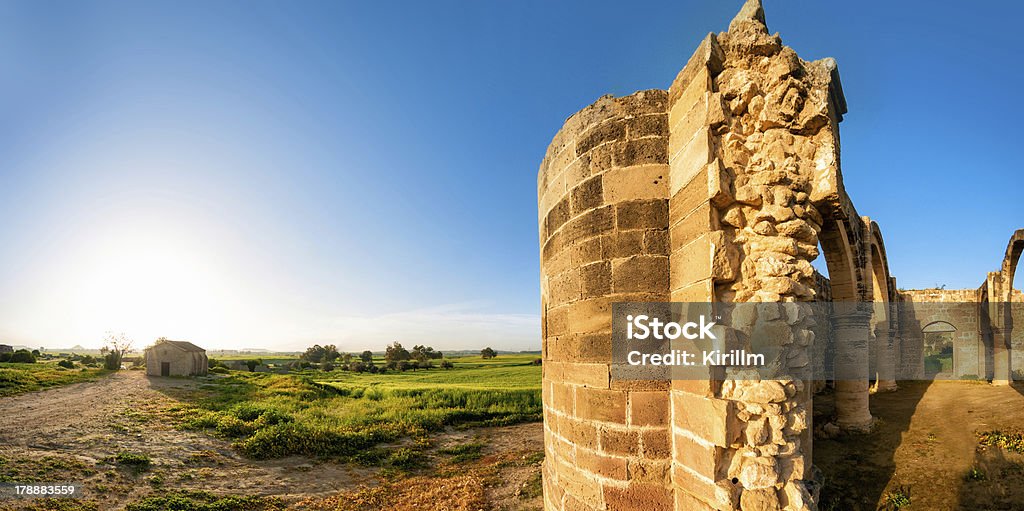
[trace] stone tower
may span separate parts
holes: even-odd
[[[544,368],[543,389],[545,438],[544,499],[547,510],[814,510],[811,468],[809,347],[814,337],[805,304],[815,299],[815,275],[810,263],[818,254],[818,245],[850,244],[848,263],[830,257],[829,266],[844,264],[851,277],[833,282],[833,300],[864,301],[862,241],[867,231],[843,190],[839,165],[838,125],[846,108],[834,60],[804,61],[767,30],[760,0],[748,0],[725,33],[707,35],[667,91],[650,90],[619,98],[607,96],[570,117],[554,138],[541,165],[538,180]],[[725,381],[713,374],[699,381],[624,381],[611,378],[611,304],[617,302],[666,302],[778,302],[777,312],[752,320],[790,330],[793,342],[786,346],[777,376],[761,381]],[[867,377],[837,387],[837,406],[850,426],[867,423]],[[837,334],[867,340],[871,312],[854,311],[837,326]],[[867,367],[865,350],[845,354],[850,364]],[[731,342],[742,344],[748,332],[737,326]]]

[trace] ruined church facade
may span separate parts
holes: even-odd
[[[815,509],[817,486],[811,463],[813,394],[826,383],[815,378],[815,350],[834,349],[835,364],[858,369],[852,376],[834,379],[836,426],[852,430],[870,428],[869,391],[896,390],[898,375],[923,370],[921,340],[926,329],[943,320],[916,316],[893,304],[974,301],[987,319],[984,325],[960,318],[963,353],[980,350],[972,370],[996,383],[1010,381],[1013,283],[1013,272],[1024,244],[1024,229],[1012,237],[1001,269],[988,275],[982,287],[958,295],[900,291],[889,270],[880,226],[858,213],[843,186],[838,126],[847,109],[835,60],[805,61],[768,30],[759,0],[749,0],[725,32],[706,36],[668,90],[647,90],[623,97],[604,96],[568,119],[552,141],[537,176],[541,265],[545,458],[543,471],[545,510],[650,510]],[[729,381],[709,368],[705,379],[632,381],[612,378],[611,309],[615,302],[777,302],[777,313],[757,318],[758,323],[787,331],[781,367],[772,379]],[[848,303],[829,325],[816,325],[809,311],[812,302]],[[741,347],[749,333],[737,327],[727,342]],[[828,279],[817,273],[810,263],[820,256],[827,262]]]

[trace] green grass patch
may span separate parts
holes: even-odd
[[[455,463],[463,463],[476,460],[482,457],[482,450],[486,445],[478,442],[457,445],[439,449],[439,453],[451,456],[451,461]]]
[[[448,426],[502,425],[542,420],[541,367],[533,365],[534,355],[502,356],[496,359],[454,359],[454,368],[403,372],[391,371],[385,374],[307,371],[289,374],[235,372],[201,386],[199,390],[183,398],[188,404],[173,411],[183,428],[206,430],[234,440],[235,447],[252,458],[274,458],[297,454],[319,457],[341,457],[364,463],[378,464],[385,460],[387,465],[401,467],[404,461],[373,450],[376,446],[406,438],[419,438]]]
[[[0,457],[0,482],[22,482],[26,483],[45,482],[71,477],[89,476],[95,474],[95,470],[76,458],[69,456],[48,455],[40,457],[22,456]]]
[[[127,505],[126,511],[273,511],[286,509],[280,499],[274,498],[251,496],[237,496],[233,495],[219,496],[204,492],[177,491],[162,495],[146,497],[136,502]]]
[[[59,366],[54,362],[41,362],[32,364],[12,363],[0,363],[0,397],[13,395],[26,392],[41,390],[53,387],[86,381],[91,381],[107,375],[112,372],[102,369],[85,368],[79,369],[69,369]]]
[[[149,456],[143,453],[134,453],[123,451],[116,454],[113,458],[117,464],[129,467],[139,471],[148,469],[151,464],[151,460]]]

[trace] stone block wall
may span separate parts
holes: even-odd
[[[573,510],[634,509],[671,509],[669,419],[667,382],[618,383],[610,381],[611,343],[611,303],[620,301],[663,302],[669,299],[668,166],[667,92],[652,89],[621,98],[605,97],[571,117],[554,139],[541,166],[538,185],[540,218],[543,324],[545,446],[544,487],[546,509]]]

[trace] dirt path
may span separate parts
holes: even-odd
[[[198,385],[193,380],[148,378],[140,371],[123,371],[100,380],[0,399],[0,461],[6,462],[6,472],[42,480],[85,483],[85,497],[103,502],[102,509],[120,509],[126,501],[160,487],[288,497],[329,495],[372,479],[372,471],[334,463],[323,463],[297,457],[268,461],[249,460],[236,453],[227,442],[201,433],[177,430],[159,418],[159,412],[178,403],[160,390]],[[145,453],[152,461],[151,470],[136,474],[105,461],[120,452]],[[46,469],[38,477],[32,473],[41,467]]]
[[[884,507],[887,497],[906,491],[912,503],[900,509],[937,511],[972,510],[1024,510],[1024,457],[998,449],[980,447],[977,433],[996,430],[1020,432],[1024,427],[1024,387],[1000,387],[978,382],[902,382],[899,391],[871,396],[871,413],[880,420],[877,429],[868,435],[855,435],[814,442],[814,462],[824,473],[826,480],[821,509],[848,510],[873,510]],[[832,410],[828,400],[815,397],[815,421],[823,420]],[[982,475],[968,476],[973,467]]]

